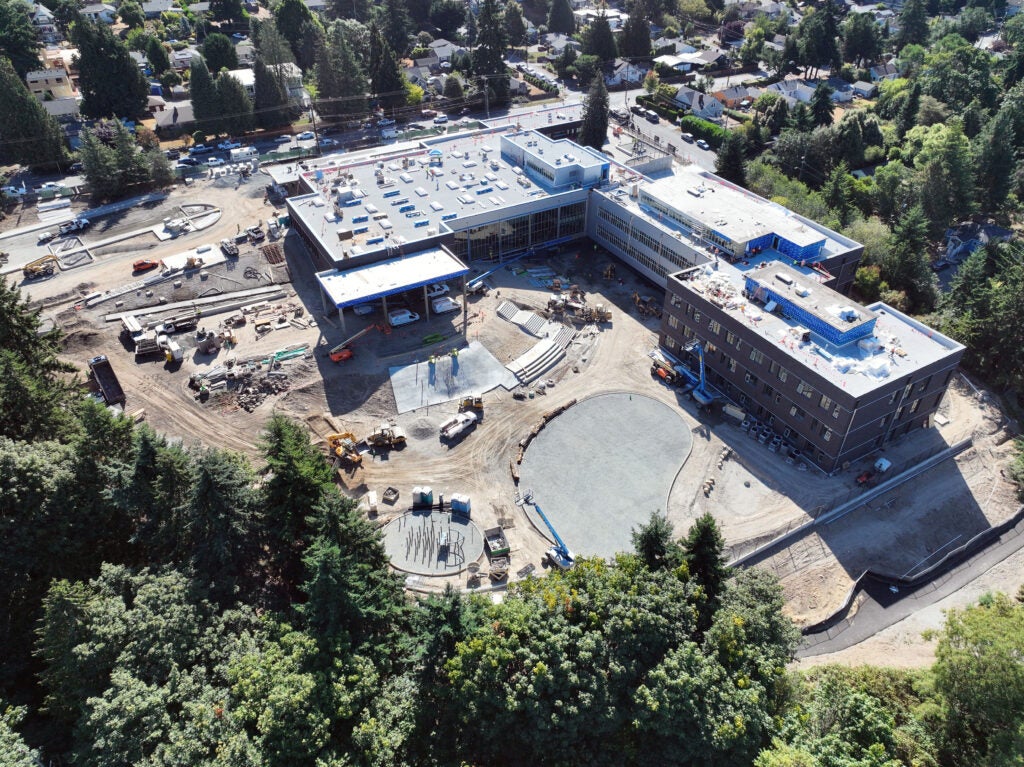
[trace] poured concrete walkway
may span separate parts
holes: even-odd
[[[520,492],[530,491],[571,551],[578,555],[611,556],[620,551],[632,551],[631,529],[647,522],[652,512],[664,512],[672,483],[692,448],[692,432],[678,411],[656,400],[636,394],[617,393],[591,397],[572,407],[549,423],[529,445],[521,466]],[[528,503],[524,508],[537,527],[547,535],[547,527]]]
[[[435,358],[435,362],[424,361],[400,367],[392,367],[389,371],[398,413],[403,413],[422,407],[450,401],[466,395],[481,394],[498,386],[513,389],[518,383],[516,377],[509,371],[478,341],[472,341],[467,348],[460,349],[457,358],[444,354]]]

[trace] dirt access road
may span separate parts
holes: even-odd
[[[546,394],[519,402],[501,388],[485,394],[485,421],[462,441],[450,448],[438,443],[438,426],[456,410],[453,402],[398,415],[386,370],[456,345],[454,337],[432,348],[421,344],[426,333],[461,331],[461,316],[434,318],[387,335],[374,332],[357,341],[355,358],[337,365],[325,353],[344,337],[336,319],[324,318],[309,259],[297,236],[284,240],[287,264],[251,263],[267,276],[258,283],[281,282],[289,294],[275,302],[278,315],[316,321],[304,327],[284,322],[283,329],[258,335],[251,323],[237,331],[238,346],[213,356],[201,355],[188,343],[185,363],[175,370],[159,361],[136,363],[101,312],[76,311],[71,307],[84,294],[126,282],[135,252],[110,253],[91,265],[31,286],[30,291],[69,333],[67,359],[80,365],[93,354],[108,353],[129,396],[128,411],[143,408],[152,427],[187,444],[224,447],[256,456],[260,427],[275,409],[306,421],[317,438],[339,428],[363,435],[383,421],[394,421],[410,434],[407,448],[367,458],[360,469],[342,472],[338,480],[354,496],[393,485],[403,493],[395,509],[381,505],[380,523],[395,517],[416,485],[431,485],[438,492],[465,492],[473,498],[473,516],[482,528],[502,523],[512,546],[512,573],[539,562],[549,544],[514,501],[516,489],[509,466],[523,437],[546,413],[574,399],[623,390],[651,396],[678,410],[695,436],[692,453],[680,472],[664,507],[680,535],[705,510],[715,515],[734,554],[742,552],[808,520],[859,490],[854,479],[870,461],[831,478],[787,464],[729,423],[697,413],[691,402],[651,377],[646,352],[656,345],[657,320],[638,316],[629,297],[654,291],[618,265],[621,281],[600,278],[608,257],[572,249],[545,263],[583,288],[591,303],[604,303],[614,313],[611,324],[583,327],[556,368],[543,376],[555,384]],[[1008,459],[1008,425],[992,403],[963,384],[953,388],[943,408],[950,425],[911,436],[884,451],[896,465],[972,434],[976,446],[885,499],[797,542],[765,565],[779,574],[787,597],[787,610],[802,625],[822,619],[836,607],[862,569],[869,566],[903,573],[950,542],[1008,517],[1015,509],[1011,489],[998,472]],[[200,404],[186,384],[189,375],[235,359],[257,359],[295,343],[309,343],[312,353],[283,365],[288,390],[267,396],[251,413],[239,407],[237,396],[225,393]],[[480,341],[503,363],[527,351],[535,340],[495,314],[505,298],[542,313],[551,294],[506,267],[490,278],[494,289],[487,297],[471,298],[467,339]],[[212,229],[148,249],[146,258],[158,258],[225,237],[268,216],[259,175],[247,188],[222,179],[177,189],[166,204],[205,203],[219,206],[225,214]],[[609,434],[602,455],[565,455],[565,471],[598,471],[643,434]],[[409,581],[412,588],[429,589],[468,585],[465,575]],[[903,636],[916,658],[930,653],[909,628]],[[239,275],[214,266],[208,279],[238,279]],[[878,649],[875,662],[892,662],[891,642]],[[716,488],[705,496],[701,486],[713,476]],[[1004,590],[1017,589],[1008,569]],[[380,315],[360,321],[381,322]]]

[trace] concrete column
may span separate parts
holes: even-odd
[[[467,278],[465,274],[462,274],[462,287],[463,321],[463,334],[464,340],[468,343],[468,305],[467,282]]]

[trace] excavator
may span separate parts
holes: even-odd
[[[329,352],[330,359],[335,362],[339,362],[350,359],[354,356],[354,351],[351,347],[351,344],[360,338],[374,330],[379,330],[386,333],[390,332],[390,328],[384,325],[372,324],[334,347]]]
[[[348,461],[354,465],[359,466],[362,462],[362,456],[358,451],[359,440],[350,432],[327,435],[325,438],[333,453],[338,457]]]
[[[48,255],[26,264],[23,266],[23,274],[26,279],[33,279],[53,275],[58,267],[58,259],[52,255]]]

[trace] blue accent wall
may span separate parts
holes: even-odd
[[[750,296],[757,294],[757,299],[766,303],[771,300],[776,302],[786,317],[792,319],[835,346],[843,346],[859,339],[872,335],[874,331],[875,320],[854,326],[850,330],[843,332],[764,284],[749,277],[745,279],[745,288]]]

